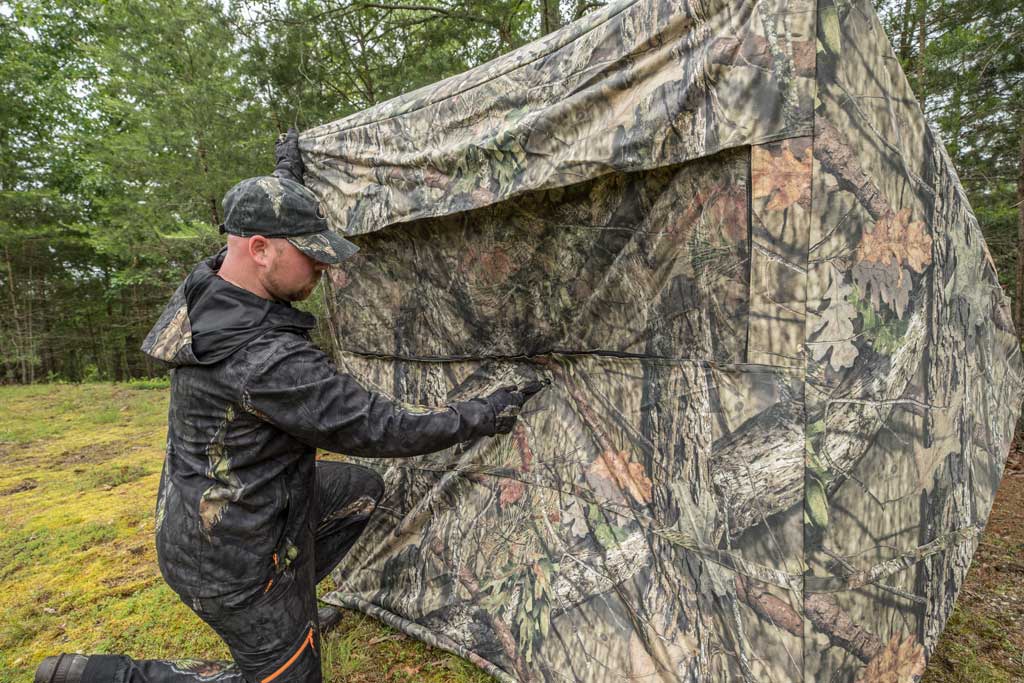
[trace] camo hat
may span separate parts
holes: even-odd
[[[267,237],[285,238],[306,255],[321,263],[336,264],[358,252],[357,246],[329,229],[327,217],[320,201],[313,192],[297,182],[272,176],[262,176],[243,180],[229,190],[223,200],[224,222],[220,227],[222,232],[244,237],[259,235]]]

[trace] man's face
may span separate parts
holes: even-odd
[[[319,282],[323,272],[328,266],[307,256],[284,238],[272,238],[270,247],[271,261],[265,270],[262,282],[265,289],[278,300],[294,302],[303,300],[309,297]]]

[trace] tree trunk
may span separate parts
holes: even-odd
[[[560,13],[559,0],[540,0],[541,36],[545,35],[556,30],[561,27],[562,21]]]
[[[1016,268],[1016,298],[1014,304],[1014,319],[1019,336],[1021,337],[1024,318],[1022,318],[1024,295],[1024,125],[1021,125],[1019,172],[1017,183],[1018,233]]]
[[[34,349],[36,345],[34,334],[33,323],[34,310],[33,309],[33,299],[36,287],[33,281],[33,270],[30,264],[28,272],[28,280],[30,287],[26,297],[27,304],[26,321],[25,323],[26,335],[25,345],[28,356],[27,360],[28,370],[28,383],[32,385],[35,381],[35,356]]]
[[[917,93],[922,112],[926,112],[926,104],[927,90],[925,82],[925,55],[927,28],[927,20],[928,0],[920,0],[919,4],[918,21],[918,40],[917,63]]]
[[[106,355],[106,360],[108,364],[108,369],[107,378],[113,377],[113,381],[120,382],[124,380],[120,373],[121,367],[119,360],[120,349],[114,348],[110,348],[113,342],[117,338],[117,334],[111,331],[108,326],[105,337]],[[108,297],[106,305],[106,309],[108,325],[115,319],[113,305]],[[104,374],[102,370],[99,370],[99,377],[103,378]],[[109,290],[109,282],[107,286]]]
[[[212,189],[209,180],[209,172],[206,149],[202,141],[202,137],[198,136],[200,141],[197,149],[197,153],[200,163],[205,185],[207,189]],[[217,199],[213,195],[208,195],[207,199],[210,209],[210,217],[211,223],[214,227],[219,226],[220,222]]]
[[[50,303],[47,295],[49,284],[45,275],[40,278],[39,288],[40,330],[39,334],[41,339],[39,356],[41,377],[48,378],[55,374],[58,363],[58,358],[53,346],[53,338],[50,325]]]
[[[102,328],[102,323],[97,327],[95,318],[91,316],[88,320],[89,338],[92,351],[92,359],[98,370],[102,367],[102,343],[99,329]],[[77,362],[76,379],[82,381],[85,377],[88,364],[86,359],[82,359]]]
[[[28,375],[26,367],[26,351],[23,347],[24,340],[19,319],[19,308],[17,300],[15,283],[11,257],[9,251],[5,246],[4,251],[6,268],[8,276],[8,291],[10,310],[11,338],[15,356],[14,361],[22,384],[27,382]]]
[[[123,382],[131,379],[132,375],[128,358],[129,337],[132,326],[130,323],[131,317],[129,312],[130,308],[125,291],[122,287],[120,297],[121,330],[118,336],[118,342],[120,349],[120,355],[119,362],[121,369],[120,373]]]
[[[911,0],[905,0],[902,15],[900,19],[899,56],[901,61],[905,66],[911,55],[911,38],[913,22],[912,17],[913,16],[912,9],[913,4]]]

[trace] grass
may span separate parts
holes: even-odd
[[[923,678],[923,683],[1024,683],[1024,454],[1017,443],[1011,454],[1011,461],[997,495],[990,517],[955,607]]]
[[[63,651],[124,653],[141,658],[227,658],[228,653],[215,634],[182,603],[160,578],[153,547],[153,508],[163,455],[168,392],[165,382],[129,384],[44,385],[0,388],[0,531],[0,681],[28,681],[41,658]],[[1005,478],[962,594],[924,677],[925,683],[1024,682],[1024,455],[1014,451],[1022,464]],[[348,613],[339,628],[323,639],[324,680],[368,683],[423,681],[434,683],[466,683],[492,680],[467,662],[413,640],[362,614]]]
[[[0,388],[0,559],[0,681],[29,681],[42,657],[61,652],[117,652],[141,658],[229,658],[219,638],[181,602],[160,577],[153,546],[153,510],[164,450],[168,393],[166,381],[125,384],[45,385]],[[369,683],[424,681],[436,683],[484,682],[491,679],[466,661],[414,641],[364,615],[349,612],[340,627],[323,639],[325,680]]]

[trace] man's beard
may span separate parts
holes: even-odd
[[[276,299],[280,301],[294,302],[304,300],[310,296],[319,283],[322,276],[322,271],[315,271],[313,279],[308,283],[300,288],[292,289],[288,289],[283,286],[277,276],[276,269],[272,269],[268,272],[266,281],[264,284],[265,289]]]

